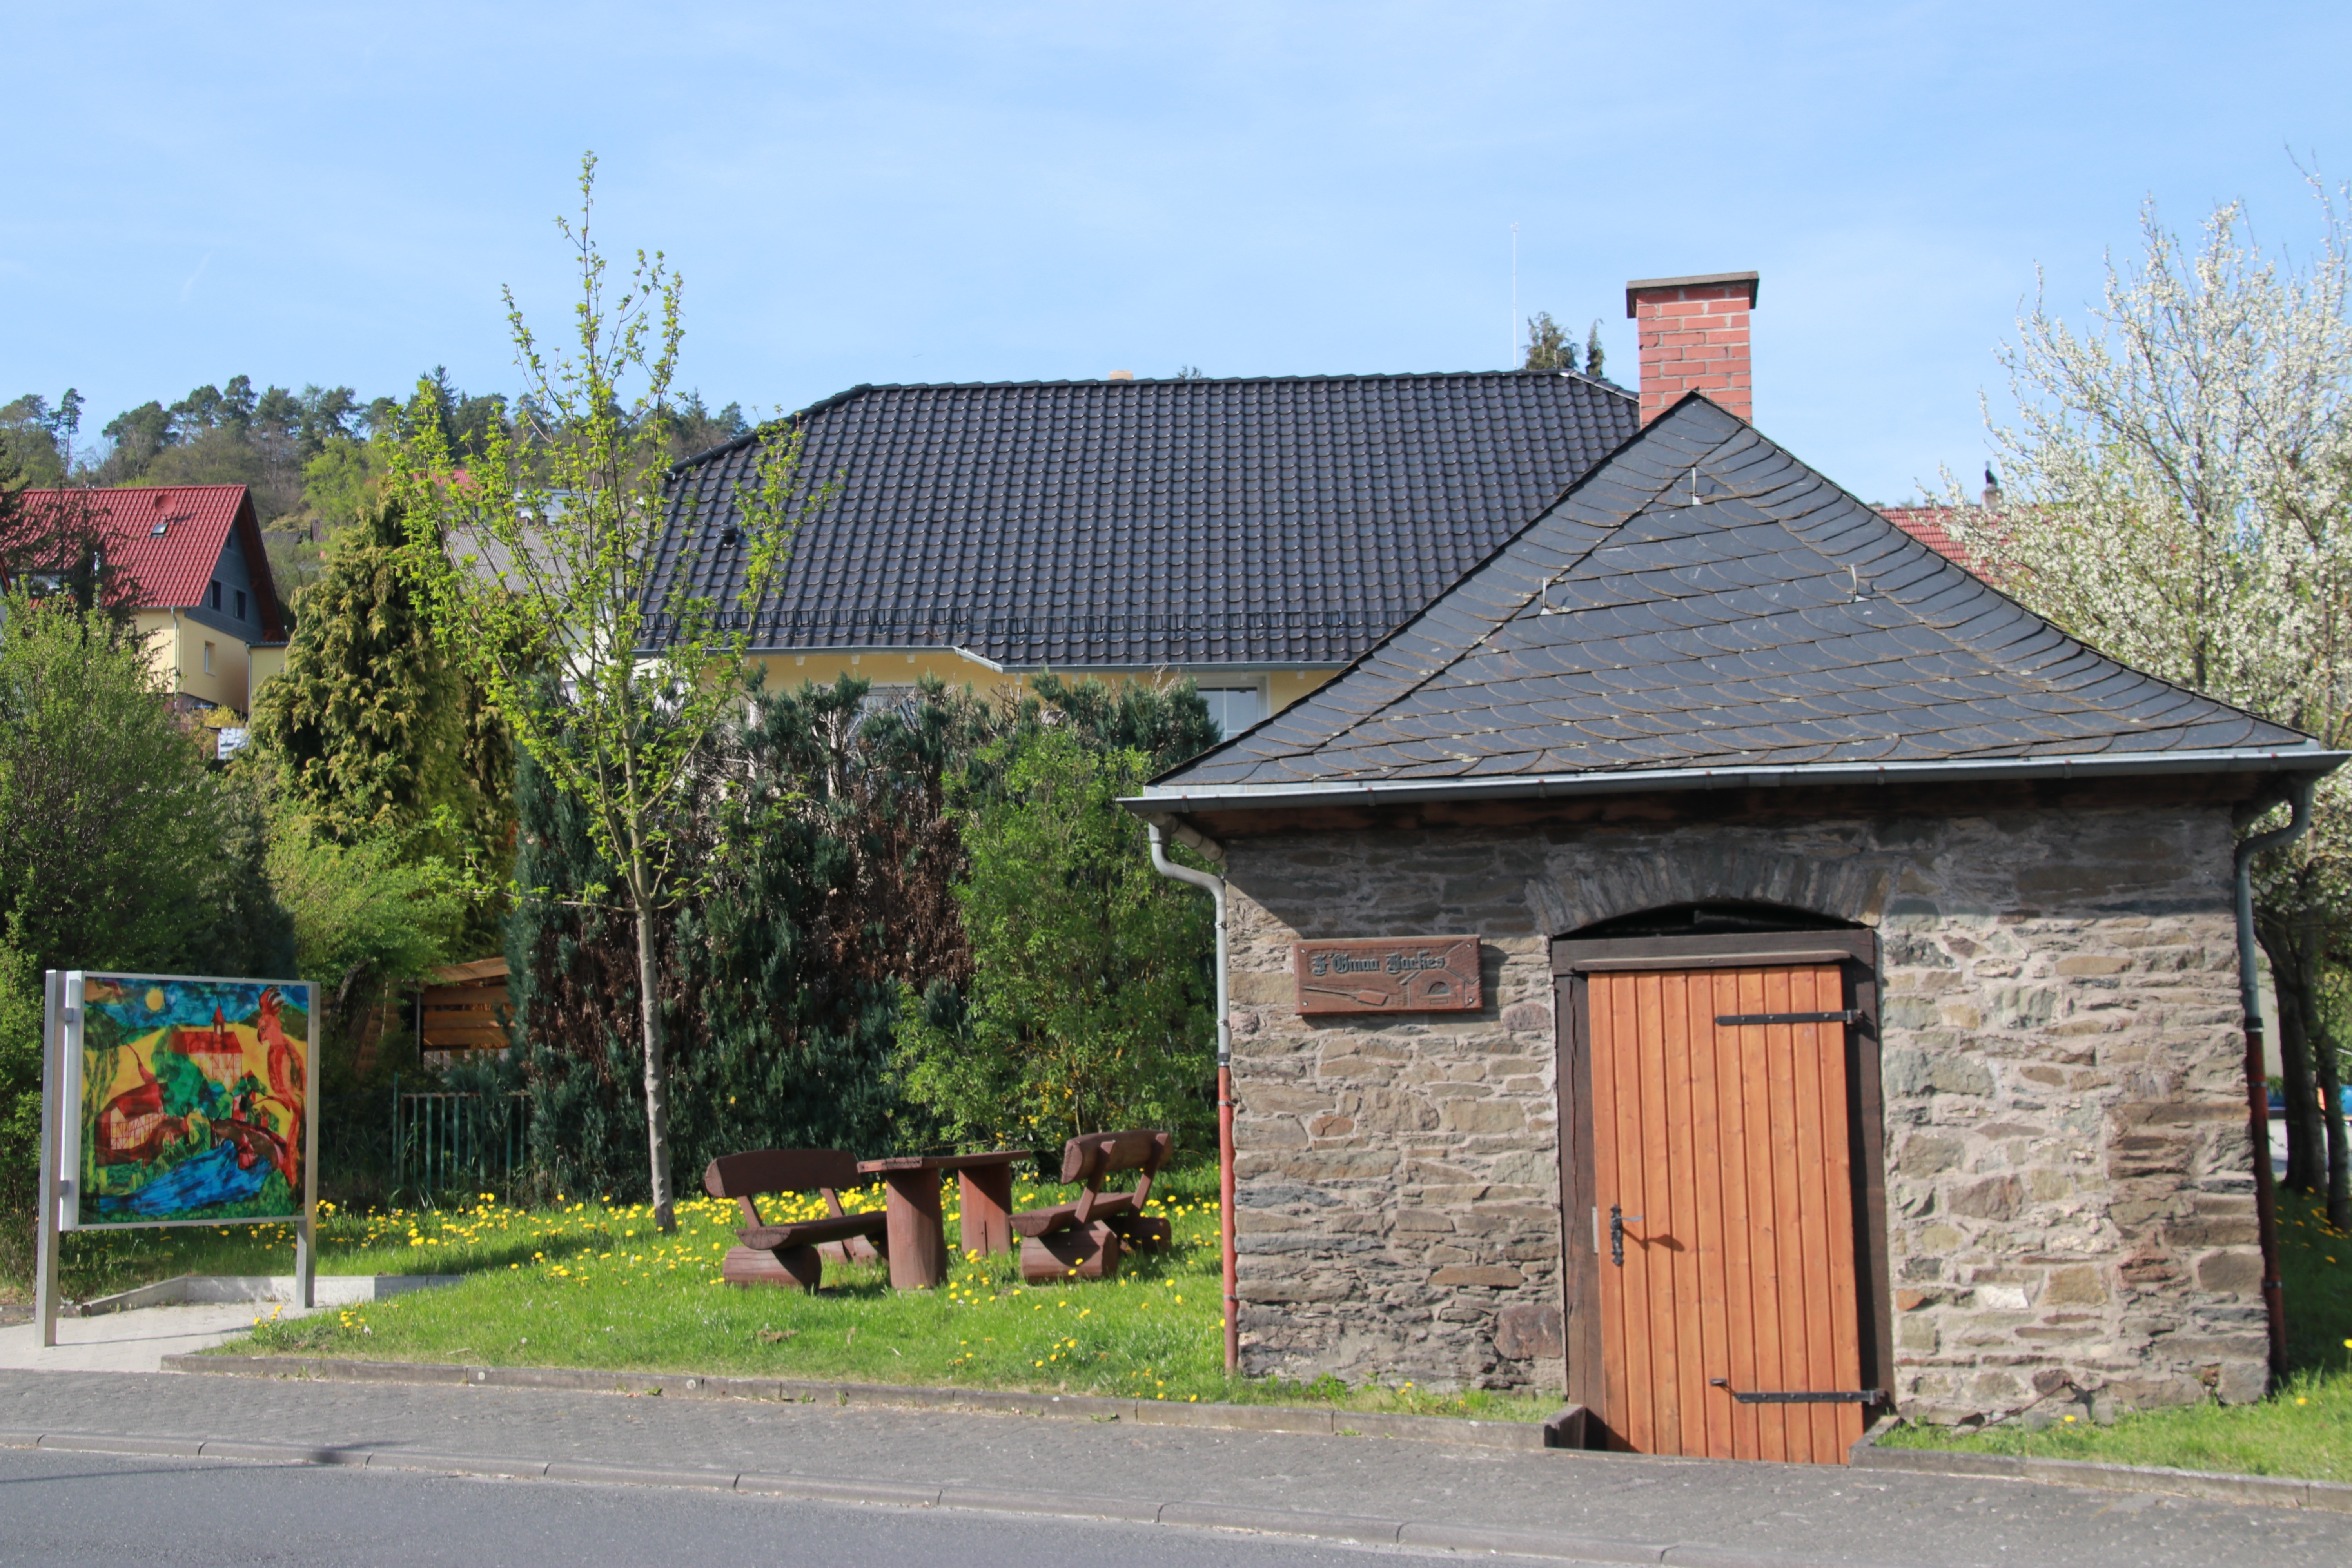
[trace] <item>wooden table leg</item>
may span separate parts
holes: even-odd
[[[1014,1249],[1010,1221],[1012,1204],[1012,1173],[1010,1163],[968,1167],[961,1172],[961,1247],[966,1253],[979,1251],[983,1257]]]
[[[918,1170],[885,1173],[890,1281],[894,1289],[908,1290],[935,1288],[949,1278],[940,1173],[935,1170]]]

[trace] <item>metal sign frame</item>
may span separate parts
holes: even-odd
[[[150,973],[105,970],[49,971],[45,974],[39,1212],[36,1270],[36,1310],[43,1347],[54,1347],[58,1310],[58,1254],[61,1233],[76,1229],[133,1229],[292,1223],[296,1227],[296,1304],[310,1310],[315,1303],[315,1236],[318,1130],[319,1000],[323,992],[318,983],[307,980]],[[80,1219],[80,1127],[86,982],[93,975],[118,981],[171,982],[275,987],[304,997],[302,1188],[299,1214],[83,1225]]]

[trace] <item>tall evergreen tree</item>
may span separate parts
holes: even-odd
[[[397,508],[383,505],[334,540],[327,576],[301,595],[285,671],[263,688],[254,713],[255,753],[317,836],[343,847],[386,837],[401,841],[407,853],[503,874],[513,849],[512,746],[499,713],[438,649],[420,616],[412,578],[400,569],[406,527]],[[496,942],[496,910],[478,911],[464,936],[486,950]]]
[[[1024,700],[1016,711],[1016,727],[1024,732],[1066,722],[1073,725],[1090,749],[1108,752],[1132,751],[1143,756],[1150,775],[1167,771],[1217,744],[1221,734],[1195,682],[1189,678],[1164,687],[1136,681],[1115,687],[1089,676],[1069,683],[1046,671],[1033,679],[1034,699]]]
[[[263,687],[252,717],[257,752],[278,770],[282,787],[321,835],[345,845],[385,834],[412,835],[429,823],[436,807],[453,804],[458,789],[459,700],[457,682],[424,626],[398,562],[405,530],[396,509],[379,508],[335,542],[327,577],[302,595],[284,672]]]
[[[1579,368],[1576,345],[1564,328],[1546,311],[1538,311],[1528,323],[1528,339],[1521,368],[1531,370],[1575,371]]]

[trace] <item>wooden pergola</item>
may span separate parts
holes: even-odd
[[[492,957],[445,966],[433,973],[421,989],[418,1012],[419,1045],[424,1052],[453,1052],[505,1047],[509,1042],[499,1015],[509,1003],[509,964],[504,957]]]

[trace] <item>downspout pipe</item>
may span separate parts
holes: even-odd
[[[1220,1198],[1219,1213],[1225,1370],[1232,1374],[1240,1370],[1235,1228],[1235,1187],[1228,965],[1227,889],[1223,878],[1179,865],[1167,858],[1165,828],[1160,822],[1148,822],[1151,865],[1160,875],[1205,890],[1213,899],[1215,952],[1216,1065]]]
[[[2254,1167],[2263,1275],[2261,1289],[2267,1318],[2270,1373],[2274,1383],[2286,1373],[2286,1332],[2279,1256],[2264,1060],[2263,1026],[2260,1014],[2256,937],[2251,882],[2253,857],[2302,837],[2311,826],[2311,805],[2315,779],[2303,775],[2290,785],[2291,820],[2284,826],[2242,840],[2236,846],[2234,869],[2235,914],[2245,1047],[2244,1068]]]

